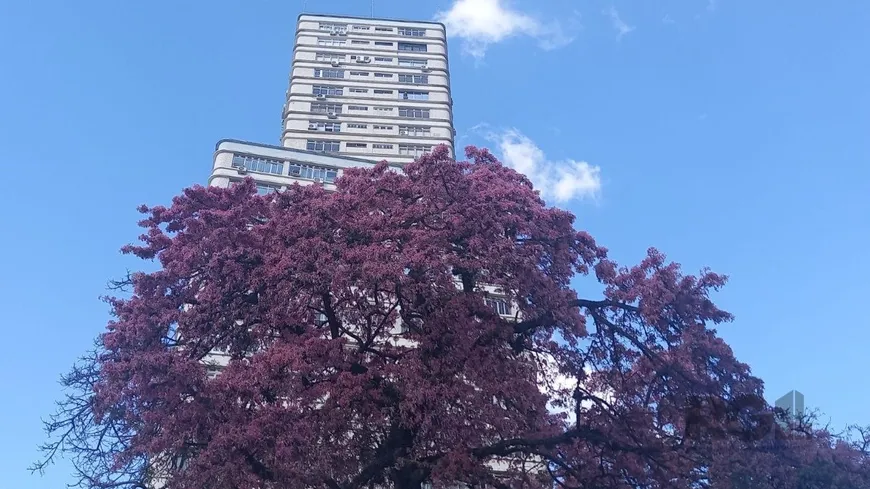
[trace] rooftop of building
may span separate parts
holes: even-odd
[[[369,21],[396,22],[406,23],[423,24],[435,25],[440,26],[443,30],[447,30],[445,24],[441,22],[413,19],[406,19],[379,17],[370,17],[346,15],[328,14],[302,13],[297,17],[297,25],[305,17],[309,17],[315,19],[347,19]]]

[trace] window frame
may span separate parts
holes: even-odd
[[[341,69],[333,68],[314,68],[314,78],[329,79],[345,79],[345,70]],[[323,76],[327,73],[330,73],[330,76]],[[333,75],[341,75],[339,76],[331,76]]]
[[[397,34],[407,37],[426,37],[426,28],[410,27],[398,27]]]
[[[240,153],[233,153],[230,165],[234,168],[241,168],[248,172],[277,175],[283,175],[284,161],[255,155]]]
[[[416,85],[428,85],[429,81],[428,74],[399,73],[398,82],[400,83]],[[416,81],[419,79],[421,81]]]
[[[431,119],[431,112],[429,108],[415,107],[399,107],[399,117],[402,117],[410,119]],[[419,113],[419,117],[416,115]]]
[[[324,85],[312,85],[312,94],[316,96],[343,96],[344,86]]]
[[[400,100],[407,100],[426,101],[430,100],[429,96],[430,92],[426,91],[414,90],[399,90]],[[419,95],[423,98],[412,98],[408,95]]]
[[[343,104],[339,103],[329,102],[311,102],[310,113],[320,113],[327,114],[331,113],[338,114],[342,114]],[[315,110],[315,107],[319,107],[322,106],[327,110]],[[337,108],[337,110],[329,110],[329,108]]]
[[[309,130],[320,132],[328,132],[337,133],[341,132],[341,123],[332,121],[323,121],[309,120]],[[312,130],[312,124],[315,127]],[[319,129],[322,127],[324,129]],[[330,129],[326,128],[329,127]]]
[[[397,50],[401,52],[428,52],[428,44],[424,43],[420,43],[404,41],[399,41],[397,44]],[[417,49],[421,47],[423,49]]]
[[[308,139],[306,142],[306,150],[311,151],[322,152],[327,153],[340,152],[340,140],[330,140]],[[337,149],[326,149],[327,145],[331,148],[335,147]],[[317,146],[320,145],[324,148],[322,149],[318,149]],[[315,146],[312,149],[311,146]]]

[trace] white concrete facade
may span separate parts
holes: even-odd
[[[290,81],[282,118],[282,143],[283,147],[337,154],[369,160],[403,164],[441,144],[446,144],[454,155],[454,131],[445,27],[441,23],[303,14],[298,19]]]

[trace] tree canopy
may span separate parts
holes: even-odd
[[[130,289],[108,299],[113,316],[93,351],[63,379],[69,393],[47,424],[46,462],[63,453],[75,463],[79,486],[90,489],[157,487],[180,489],[322,488],[327,489],[453,487],[608,489],[671,488],[869,488],[867,443],[776,417],[763,398],[763,385],[713,329],[733,319],[710,299],[727,279],[706,269],[689,276],[654,248],[635,266],[619,266],[587,232],[576,230],[573,214],[547,206],[526,177],[502,165],[486,150],[468,147],[468,161],[453,161],[443,147],[398,170],[386,166],[346,170],[331,193],[319,185],[293,185],[283,192],[259,196],[251,179],[227,189],[192,187],[173,199],[171,206],[143,207],[141,242],[122,251],[160,263],[156,272],[131,274],[120,285]]]

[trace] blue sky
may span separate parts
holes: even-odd
[[[869,320],[863,310],[868,295],[870,220],[870,43],[870,2],[694,0],[649,2],[584,0],[424,1],[375,0],[376,16],[430,19],[439,12],[450,23],[449,40],[458,143],[486,145],[539,182],[550,200],[577,213],[579,226],[590,231],[621,263],[636,263],[649,245],[658,247],[692,272],[706,265],[733,278],[717,299],[738,318],[720,332],[766,382],[771,399],[796,387],[838,427],[851,422],[870,423],[870,392],[864,379]],[[69,480],[67,467],[59,464],[40,479],[25,472],[42,438],[39,421],[60,394],[56,380],[104,327],[108,309],[98,300],[108,280],[141,265],[116,251],[137,236],[135,205],[165,203],[185,186],[206,181],[216,140],[227,137],[277,144],[296,20],[302,1],[125,2],[44,0],[0,3],[0,146],[7,177],[0,199],[0,304],[6,315],[6,349],[0,360],[5,399],[0,408],[0,470],[8,487],[55,489]],[[308,2],[309,11],[369,15],[368,0]]]

